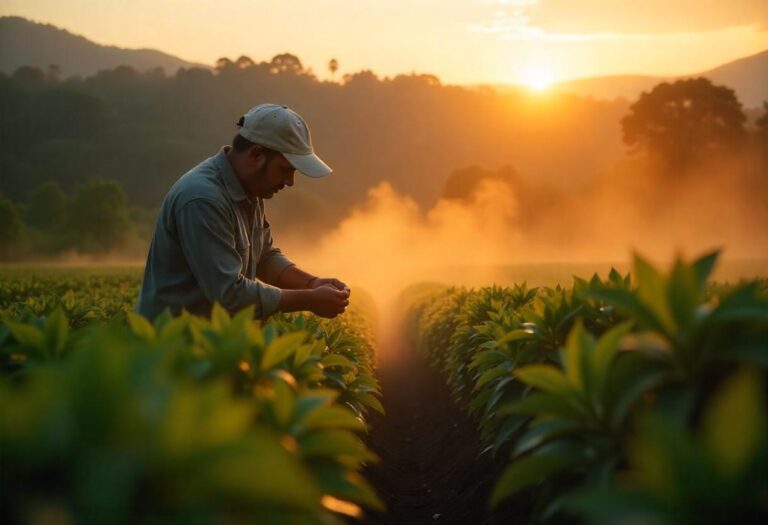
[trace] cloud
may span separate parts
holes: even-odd
[[[591,40],[642,40],[656,38],[663,35],[711,32],[734,27],[752,27],[759,31],[768,31],[768,3],[764,0],[733,0],[727,3],[717,0],[699,0],[693,8],[688,0],[654,0],[617,2],[613,0],[581,0],[577,2],[570,0],[478,0],[493,11],[486,13],[484,20],[468,25],[470,31],[492,34],[506,40],[584,41]]]

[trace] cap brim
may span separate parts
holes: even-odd
[[[309,177],[316,178],[324,177],[333,171],[330,167],[321,160],[318,156],[313,153],[308,155],[303,155],[283,153],[283,155],[293,167],[301,173]]]

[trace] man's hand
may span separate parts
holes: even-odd
[[[345,291],[350,294],[350,288],[343,282],[338,279],[334,278],[323,278],[315,277],[309,281],[308,286],[311,290],[323,286],[332,286],[338,290]]]
[[[349,288],[338,280],[332,279],[340,284],[343,288],[338,287],[334,284],[326,284],[315,287],[311,290],[311,299],[308,309],[318,316],[329,318],[333,318],[340,314],[344,313],[349,303]]]

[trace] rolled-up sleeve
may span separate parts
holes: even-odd
[[[195,199],[184,204],[176,213],[176,221],[180,245],[192,272],[207,299],[211,302],[217,302],[230,312],[234,312],[247,306],[254,305],[256,317],[263,318],[269,316],[278,309],[281,293],[279,288],[260,281],[245,277],[242,272],[242,260],[236,248],[234,220],[224,206],[214,201],[205,199]]]
[[[265,221],[265,229],[262,248],[261,255],[256,268],[256,274],[257,278],[271,284],[277,284],[278,277],[286,268],[295,264],[281,252],[281,250],[273,245],[273,240],[269,223]]]

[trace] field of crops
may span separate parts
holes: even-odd
[[[718,256],[714,254],[661,271],[638,257],[628,275],[614,271],[603,278],[575,279],[571,287],[496,286],[469,290],[435,285],[413,286],[402,295],[401,356],[390,363],[375,363],[374,313],[368,303],[331,322],[307,315],[277,315],[264,322],[253,320],[251,309],[231,315],[218,307],[210,318],[161,316],[152,324],[131,312],[141,279],[139,270],[1,270],[0,287],[0,523],[580,523],[609,524],[766,523],[768,511],[768,280],[716,285],[710,278]]]
[[[360,515],[360,507],[381,508],[381,502],[360,474],[363,465],[376,459],[361,440],[369,410],[381,410],[378,385],[373,373],[373,347],[366,327],[354,314],[333,322],[300,315],[274,317],[264,324],[252,320],[253,310],[244,310],[233,317],[218,307],[210,318],[160,316],[153,325],[131,312],[140,281],[136,272],[85,273],[66,276],[55,273],[44,277],[17,272],[5,276],[0,286],[0,371],[0,464],[1,522],[15,523],[334,523],[339,515]]]
[[[430,362],[444,374],[453,397],[474,417],[482,439],[482,452],[502,467],[490,495],[491,505],[523,518],[520,522],[553,523],[569,522],[663,524],[682,523],[765,523],[768,518],[768,413],[766,407],[768,368],[768,287],[763,280],[732,286],[711,286],[708,279],[717,259],[714,253],[689,264],[679,261],[665,274],[637,257],[631,277],[612,272],[606,280],[576,278],[572,288],[495,287],[472,290],[420,291],[410,312],[410,330]]]

